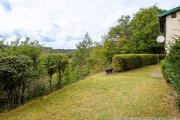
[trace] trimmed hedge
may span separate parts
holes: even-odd
[[[163,54],[158,54],[160,55],[154,54],[116,54],[118,55],[114,55],[114,57],[112,59],[112,67],[115,73],[116,72],[120,72],[126,70],[128,70],[141,67],[147,65],[151,65],[157,63],[158,63],[157,57],[157,55],[159,60],[163,59],[165,55]]]

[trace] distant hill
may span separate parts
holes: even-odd
[[[68,58],[72,58],[73,56],[73,52],[77,49],[54,49],[50,47],[43,47],[44,51],[50,53],[64,53]]]
[[[43,47],[43,48],[46,52],[50,52],[54,53],[52,52],[59,53],[67,53],[75,51],[77,49],[54,49],[50,47]]]

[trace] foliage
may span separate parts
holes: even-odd
[[[126,15],[127,16],[122,15],[120,19],[118,19],[118,25],[115,25],[117,26],[111,28],[108,34],[109,35],[107,35],[103,38],[104,40],[104,47],[106,51],[105,53],[106,57],[109,62],[110,64],[112,59],[112,58],[114,54],[118,54],[121,53],[125,54],[126,53],[130,53],[130,49],[131,47],[130,43],[131,37],[131,32],[129,24],[130,20],[130,16]]]
[[[20,39],[18,39],[14,41],[12,41],[10,45],[3,49],[2,53],[6,54],[3,56],[7,56],[11,55],[15,56],[22,55],[28,56],[33,62],[33,75],[34,79],[40,79],[38,78],[42,77],[44,71],[42,70],[42,66],[38,66],[40,65],[39,62],[40,64],[39,58],[40,56],[43,52],[42,47],[37,40],[30,42],[30,39],[27,37],[25,41],[20,41]]]
[[[52,78],[54,73],[58,72],[58,86],[59,88],[63,87],[61,85],[61,80],[63,76],[65,69],[66,68],[68,63],[68,59],[65,55],[58,53],[48,53],[50,54],[45,54],[41,56],[41,61],[45,68],[47,72],[47,73],[49,76],[50,92],[52,89],[52,85],[51,87],[52,82]]]
[[[30,78],[24,76],[22,82],[13,82],[11,86],[13,85],[12,90],[7,90],[4,88],[11,89],[1,85],[0,88],[0,108],[5,109],[9,107],[11,104],[10,108],[15,107],[23,103],[36,97],[38,97],[49,93],[48,81],[47,76],[48,75],[51,77],[49,81],[51,85],[50,86],[50,90],[52,89],[51,87],[56,88],[54,87],[61,88],[62,86],[61,80],[64,76],[64,74],[68,65],[68,58],[64,55],[59,53],[55,54],[55,53],[45,55],[45,53],[43,56],[44,50],[43,52],[44,48],[42,45],[41,46],[37,40],[31,42],[29,38],[27,37],[25,41],[21,41],[19,37],[17,40],[13,41],[9,44],[5,45],[5,38],[0,39],[0,59],[9,58],[10,60],[10,58],[14,59],[14,62],[12,60],[12,64],[9,69],[10,70],[11,70],[13,77],[10,77],[11,74],[6,74],[2,72],[1,76],[9,75],[8,81],[18,81],[14,78],[19,77],[22,71],[19,71],[21,72],[14,74],[15,70],[20,70],[15,67],[17,67],[21,65],[15,63],[21,61],[19,60],[21,57],[22,59],[22,63],[25,58],[19,56],[25,56],[27,61],[30,60],[31,62],[31,69],[28,71],[30,75]],[[53,80],[52,84],[51,82],[54,78],[53,74],[58,72],[58,80],[57,85]],[[21,66],[22,70],[27,68],[22,66]],[[1,81],[6,80],[4,76],[3,78],[5,79],[1,79]],[[19,57],[19,59],[18,60],[15,59]],[[68,74],[66,71],[66,75],[68,76]],[[8,96],[13,96],[12,100],[11,97]],[[6,97],[9,101],[7,102]],[[25,73],[27,71],[25,70],[24,70]],[[11,91],[13,91],[12,93],[11,95]],[[20,80],[20,78],[17,79]],[[20,100],[17,99],[20,98]]]
[[[73,67],[73,60],[71,59],[70,58],[69,63],[66,69],[65,70],[63,79],[66,79],[66,82],[64,82],[65,85],[70,84],[72,84],[78,81],[79,79],[80,81],[80,79],[79,75],[77,71],[80,71],[76,69]]]
[[[111,63],[112,58],[114,54],[135,54],[133,53],[139,54],[146,53],[151,54],[164,53],[164,47],[163,43],[158,43],[156,42],[156,38],[159,34],[158,23],[158,15],[165,11],[161,9],[160,9],[156,6],[152,6],[152,7],[140,9],[137,13],[135,13],[133,17],[130,20],[130,16],[126,15],[125,17],[124,15],[118,20],[118,24],[114,27],[111,28],[109,32],[104,38],[104,47],[106,51],[106,56],[109,62]]]
[[[106,52],[102,45],[99,44],[99,43],[95,43],[97,44],[91,49],[91,53],[88,59],[88,67],[89,65],[88,69],[90,69],[91,73],[94,73],[102,71],[108,67],[109,67],[108,61],[107,61],[105,53]]]
[[[129,28],[130,16],[128,15],[124,16],[126,15],[122,15],[120,19],[118,19],[118,25],[116,25],[116,26],[111,28],[108,34],[109,36],[107,37],[116,39],[123,38],[129,39],[131,35],[131,31],[130,33]]]
[[[160,10],[157,6],[153,6],[149,8],[143,8],[141,9],[135,14],[130,23],[130,25],[132,29],[132,33],[133,41],[136,47],[136,52],[141,53],[163,53],[164,49],[163,43],[158,43],[156,42],[156,38],[159,34],[158,23],[158,15],[165,11],[161,9]]]
[[[56,55],[56,62],[58,74],[58,87],[61,88],[62,86],[61,80],[64,74],[65,70],[68,66],[68,58],[64,55],[59,53],[57,54]]]
[[[120,55],[115,55],[112,60],[112,66],[114,71],[116,72],[125,71],[123,70],[128,70],[141,67],[146,65],[150,65],[154,64],[158,62],[158,60],[159,59],[161,59],[165,56],[162,54],[158,55],[154,54],[118,54]],[[157,56],[158,58],[157,60]]]
[[[171,43],[170,48],[170,50],[166,58],[170,65],[170,69],[171,69],[174,75],[174,80],[170,81],[174,84],[175,84],[177,90],[180,95],[180,36],[176,36],[178,37],[174,39],[176,41],[173,43]]]
[[[170,48],[170,50],[168,54],[167,55],[165,60],[161,62],[161,67],[163,72],[168,80],[169,81],[174,85],[177,92],[179,99],[178,97],[178,101],[177,105],[180,109],[180,36],[178,36],[175,38],[175,42],[171,43]]]
[[[130,69],[147,65],[157,62],[154,55],[148,55],[148,57],[145,55],[123,55],[118,57],[114,54],[124,54],[157,53],[164,53],[163,44],[159,43],[155,41],[158,34],[158,15],[163,11],[155,6],[151,6],[153,7],[140,9],[131,19],[129,15],[121,16],[118,20],[118,24],[110,29],[107,35],[103,37],[103,42],[94,44],[91,38],[87,32],[85,35],[84,40],[80,42],[76,45],[77,49],[73,50],[53,49],[48,47],[44,47],[37,41],[30,42],[30,39],[27,37],[25,41],[21,41],[19,37],[9,45],[4,44],[6,39],[0,36],[0,58],[7,57],[18,56],[22,55],[28,57],[28,59],[32,60],[31,82],[27,84],[26,89],[29,89],[25,91],[26,99],[30,99],[46,94],[50,87],[50,91],[56,87],[61,89],[64,84],[71,84],[89,75],[103,70],[110,67],[112,61],[113,61],[112,65],[116,68],[114,69],[120,71],[127,69]],[[0,98],[5,92],[0,86]],[[65,55],[57,53],[57,52],[61,52],[65,53]],[[57,81],[53,80],[57,77]],[[70,60],[67,58],[69,56]]]
[[[74,56],[72,60],[72,75],[76,78],[82,79],[83,78],[88,75],[93,74],[100,71],[104,70],[108,65],[108,63],[106,57],[106,51],[101,43],[98,42],[94,43],[92,41],[87,32],[86,34],[83,41],[76,45],[77,46],[77,50],[75,51],[73,56]],[[74,75],[77,74],[77,76]]]
[[[52,91],[52,78],[53,74],[57,71],[57,67],[56,58],[55,54],[43,54],[45,55],[41,56],[41,61],[47,72],[47,73],[49,76],[50,91]]]
[[[35,97],[39,97],[40,96],[36,94],[41,90],[37,88],[43,88],[42,80],[45,75],[45,72],[42,65],[40,63],[39,57],[43,52],[41,48],[42,48],[42,44],[41,46],[38,41],[32,41],[31,43],[29,37],[28,39],[27,37],[25,41],[20,41],[19,37],[18,39],[14,41],[10,44],[5,45],[5,38],[1,45],[0,52],[0,58],[9,57],[13,57],[26,56],[28,61],[30,58],[31,62],[31,71],[29,71],[31,75],[31,79],[24,77],[28,83],[22,83],[24,84],[22,88],[21,88],[24,95],[22,95],[21,102],[15,105],[16,106],[19,104],[21,104]],[[2,100],[7,98],[5,95],[6,91],[2,90],[0,90],[1,95],[0,100],[1,102]],[[8,103],[5,101],[1,104],[8,107],[3,107],[5,108],[2,109],[9,107],[8,106]],[[12,69],[16,69],[15,66],[12,66]],[[14,83],[14,85],[18,86],[18,85]],[[2,89],[1,87],[0,85],[0,89]],[[13,105],[12,107],[14,107],[14,105]],[[20,89],[19,87],[18,89]],[[17,89],[16,91],[18,91]]]
[[[6,95],[8,99],[9,103],[11,107],[14,107],[19,104],[24,102],[24,94],[27,87],[27,85],[30,81],[32,70],[32,62],[28,57],[24,56],[9,56],[7,57],[2,57],[0,60],[0,82],[4,91],[6,91]]]
[[[0,120],[20,120],[18,119],[26,120],[32,120],[43,119],[54,120],[58,119],[65,120],[114,120],[119,118],[130,117],[141,117],[146,119],[162,117],[163,116],[165,118],[180,117],[180,113],[176,112],[173,106],[173,96],[170,94],[174,91],[161,78],[157,78],[150,76],[155,73],[160,73],[158,64],[145,67],[120,73],[118,73],[115,75],[106,75],[103,73],[98,73],[92,76],[88,77],[77,83],[72,85],[67,86],[58,91],[36,100],[31,101],[27,104],[21,106],[16,109],[0,114]]]
[[[163,76],[167,83],[171,82],[170,81],[170,79],[174,78],[172,72],[170,68],[170,64],[168,63],[167,59],[164,59],[160,61],[160,64]]]
[[[77,46],[76,44],[77,49],[74,53],[73,62],[72,64],[74,68],[77,72],[77,73],[80,78],[84,78],[83,77],[88,75],[89,71],[87,63],[88,63],[88,58],[90,55],[90,51],[93,44],[93,43],[88,33],[86,33],[83,41],[78,43]]]

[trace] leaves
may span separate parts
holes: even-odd
[[[156,6],[152,6],[152,7],[140,9],[137,13],[135,13],[133,17],[130,20],[130,16],[126,15],[127,16],[122,15],[120,19],[118,20],[118,24],[114,27],[111,28],[109,32],[106,36],[104,40],[104,46],[107,52],[107,58],[111,60],[113,55],[121,53],[121,54],[132,53],[163,53],[164,51],[164,47],[163,43],[158,43],[156,42],[156,38],[159,34],[158,23],[158,15],[162,13],[165,10],[160,9]]]
[[[58,72],[59,76],[58,75],[59,79],[59,82],[58,82],[61,89],[61,80],[63,76],[65,68],[67,67],[68,63],[68,59],[65,55],[58,53],[48,53],[50,54],[45,54],[41,56],[41,62],[45,68],[47,72],[50,77],[50,81],[49,79],[50,83],[52,80],[52,75],[57,72]],[[51,87],[51,82],[50,84],[50,89]]]
[[[20,92],[25,90],[25,85],[28,83],[32,76],[32,60],[26,56],[20,55],[22,56],[9,56],[0,58],[0,82],[3,89],[6,93],[7,95],[11,95],[11,100],[9,97],[9,101],[11,101],[11,106],[12,108],[13,104],[15,105],[19,104],[20,99],[20,95],[22,98],[23,94],[24,96],[23,91],[21,95]]]

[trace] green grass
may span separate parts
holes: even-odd
[[[111,120],[116,118],[127,117],[180,117],[174,106],[174,98],[172,94],[174,92],[170,86],[166,83],[164,79],[154,77],[152,74],[160,73],[159,65],[152,65],[141,68],[120,73],[113,75],[106,75],[103,73],[99,73],[89,77],[74,84],[66,87],[47,96],[34,100],[11,111],[2,113],[0,115],[0,120],[10,120],[8,119],[17,120],[38,120],[43,119],[54,120],[58,119],[63,120],[98,120]]]

